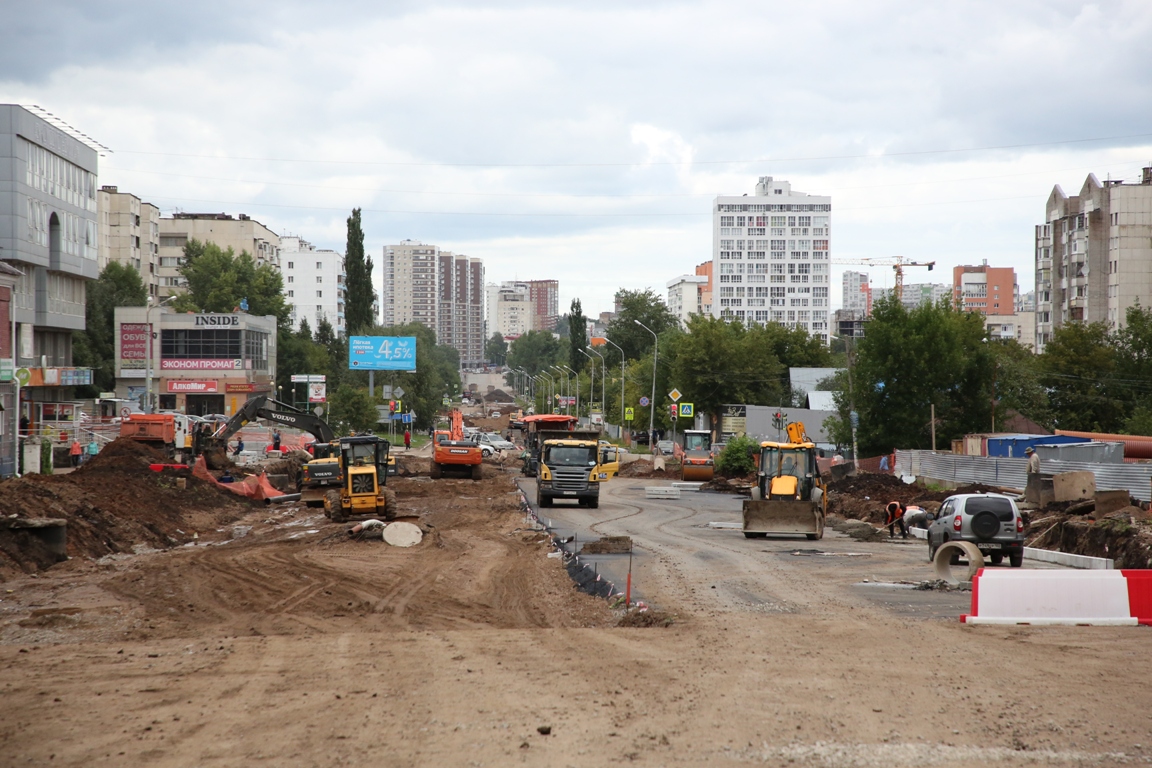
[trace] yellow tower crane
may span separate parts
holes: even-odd
[[[888,259],[884,258],[836,259],[831,260],[832,264],[878,266],[892,266],[895,272],[895,293],[897,300],[902,300],[903,288],[903,276],[905,267],[927,267],[929,271],[933,270],[936,262],[916,262],[901,256]]]

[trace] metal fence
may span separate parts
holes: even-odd
[[[896,455],[896,470],[898,475],[909,474],[941,481],[965,484],[976,483],[1021,489],[1025,488],[1027,458],[1011,458],[968,456],[919,450],[897,450]],[[1067,461],[1043,461],[1041,468],[1042,474],[1049,475],[1077,471],[1090,471],[1095,475],[1097,488],[1101,490],[1126,490],[1135,498],[1146,501],[1152,500],[1152,464],[1113,464]]]

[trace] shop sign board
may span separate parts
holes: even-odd
[[[168,380],[166,384],[166,391],[169,393],[184,393],[193,394],[214,393],[218,392],[218,382],[214,380]]]

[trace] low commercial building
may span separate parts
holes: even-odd
[[[241,312],[223,314],[170,312],[166,307],[119,307],[114,311],[117,331],[116,394],[123,399],[142,400],[147,392],[149,362],[152,370],[151,388],[159,410],[173,410],[196,415],[219,414],[232,415],[248,398],[257,393],[274,394],[276,350],[276,317],[256,316]]]

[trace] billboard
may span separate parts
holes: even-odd
[[[416,337],[354,336],[349,338],[349,370],[360,370],[416,371]]]
[[[144,323],[120,323],[120,342],[119,353],[121,369],[136,369],[141,371],[141,377],[146,366],[148,336],[149,325]]]

